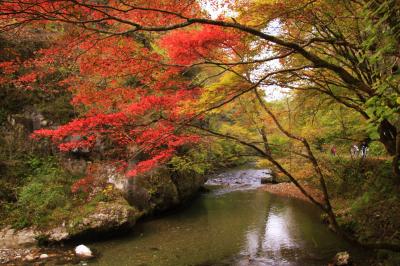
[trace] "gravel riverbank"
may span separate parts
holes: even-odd
[[[267,191],[273,194],[295,198],[303,200],[310,202],[310,200],[292,183],[290,183],[286,182],[288,183],[271,184],[267,184],[261,187],[262,190]],[[316,189],[306,185],[303,185],[304,189],[319,202],[323,203],[323,196],[322,192]]]

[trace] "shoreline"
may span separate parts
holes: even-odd
[[[309,202],[311,203],[311,202],[294,184],[289,182],[284,182],[286,183],[270,184],[265,184],[264,186],[260,187],[261,190],[269,192],[269,193],[285,197],[294,198]],[[315,199],[320,203],[323,203],[323,195],[321,191],[312,187],[307,185],[303,185],[303,188]]]

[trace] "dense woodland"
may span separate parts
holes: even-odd
[[[97,200],[106,200],[113,193],[106,180],[96,179],[96,172],[103,164],[109,164],[131,180],[160,168],[187,174],[206,175],[219,170],[251,162],[276,171],[279,181],[291,181],[312,202],[323,211],[332,230],[368,248],[379,249],[378,259],[393,265],[399,262],[400,240],[399,228],[400,148],[400,2],[395,0],[300,0],[205,1],[185,0],[145,1],[100,0],[86,1],[6,0],[0,2],[0,200],[3,225],[10,224],[18,228],[34,225],[44,226],[68,215],[76,208]],[[65,165],[71,159],[91,162],[83,174],[72,174]],[[306,190],[304,185],[319,189],[323,195],[321,201]]]

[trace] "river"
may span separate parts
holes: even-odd
[[[333,233],[324,225],[320,221],[320,211],[312,204],[299,200],[272,195],[257,188],[259,183],[259,178],[266,171],[258,170],[236,170],[221,174],[210,180],[208,184],[213,186],[210,192],[202,194],[186,207],[162,217],[147,221],[139,222],[132,232],[120,237],[88,244],[101,255],[97,258],[88,262],[94,265],[134,265],[143,266],[216,265],[326,265],[338,251],[350,250],[352,254],[360,255],[360,251],[350,245]]]

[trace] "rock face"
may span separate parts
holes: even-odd
[[[24,111],[22,113],[10,115],[6,118],[8,122],[12,127],[21,126],[26,130],[29,132],[48,126],[52,124],[52,121],[47,120],[42,113],[38,112],[35,108],[31,107],[26,107]]]
[[[206,178],[204,176],[192,173],[188,173],[182,172],[180,173],[176,173],[172,175],[171,179],[177,189],[180,202],[184,202],[193,197],[199,190],[204,184],[206,182]]]
[[[6,248],[27,247],[34,245],[37,243],[36,237],[38,236],[39,232],[33,228],[27,228],[20,230],[16,230],[11,228],[11,227],[7,227],[0,231],[0,249]]]
[[[161,167],[145,175],[139,176],[129,180],[122,174],[117,172],[110,167],[105,167],[103,173],[99,173],[99,176],[106,175],[102,178],[113,184],[116,189],[120,190],[129,203],[134,207],[146,214],[161,212],[175,207],[185,202],[196,194],[204,184],[206,180],[204,176],[199,175],[192,173],[173,173],[166,169]]]
[[[165,211],[184,203],[197,193],[205,182],[205,177],[191,173],[172,173],[165,169],[160,168],[144,176],[140,176],[133,179],[129,182],[124,192],[129,203],[137,208],[147,214],[155,213]]]

